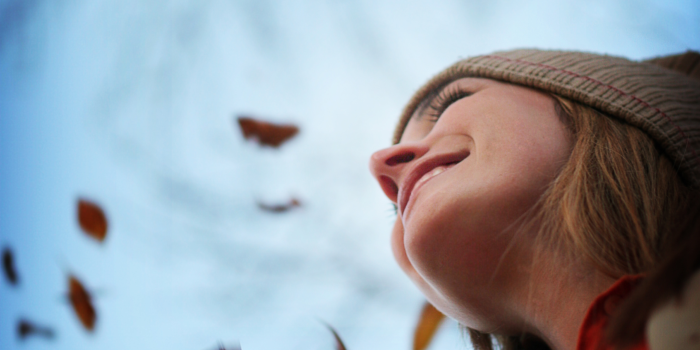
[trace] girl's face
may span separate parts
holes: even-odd
[[[398,215],[392,234],[392,249],[399,265],[437,308],[467,326],[482,330],[502,326],[501,317],[507,317],[512,307],[508,302],[527,285],[534,242],[534,233],[519,231],[519,225],[568,158],[572,145],[571,134],[556,114],[552,97],[531,89],[481,78],[462,78],[449,84],[427,98],[416,111],[407,125],[399,144],[376,152],[371,158],[370,169],[386,195],[398,208]]]

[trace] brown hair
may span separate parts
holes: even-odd
[[[691,192],[683,182],[674,166],[656,147],[652,140],[638,128],[609,117],[594,109],[554,95],[556,111],[572,132],[574,143],[569,160],[539,200],[535,221],[540,223],[538,240],[546,247],[563,246],[578,257],[590,262],[605,274],[615,278],[628,274],[646,273],[658,266],[671,235],[677,227],[681,215],[687,211]],[[548,348],[542,343],[524,336],[493,336],[503,349],[535,349]],[[470,329],[469,334],[475,349],[492,349],[492,336]],[[628,344],[642,335],[643,327],[634,334],[612,333],[613,342]],[[628,308],[627,315],[617,319],[633,319],[636,311]]]

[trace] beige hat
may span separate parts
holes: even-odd
[[[686,183],[694,188],[700,188],[700,54],[694,52],[637,62],[623,58],[589,53],[533,50],[514,50],[469,58],[456,63],[434,77],[417,92],[404,109],[394,134],[394,145],[398,142],[409,119],[423,99],[435,89],[457,79],[465,77],[482,77],[521,85],[549,92],[597,109],[610,116],[619,118],[647,133],[671,160]]]

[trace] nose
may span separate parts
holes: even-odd
[[[415,160],[421,157],[428,152],[429,148],[419,143],[406,143],[397,145],[375,152],[370,159],[370,171],[377,181],[385,194],[392,202],[396,203],[398,195],[399,187],[400,182],[404,175],[404,169]]]

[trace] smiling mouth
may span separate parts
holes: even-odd
[[[469,155],[468,151],[455,154],[449,155],[423,163],[413,169],[404,182],[399,195],[399,208],[401,215],[405,218],[405,210],[408,205],[413,194],[421,188],[422,186],[433,178],[441,174],[464,159]]]
[[[439,166],[430,171],[422,176],[415,184],[412,192],[416,192],[420,187],[420,186],[434,177],[440,174],[449,168],[450,168],[456,164],[457,163],[453,163],[447,165]]]

